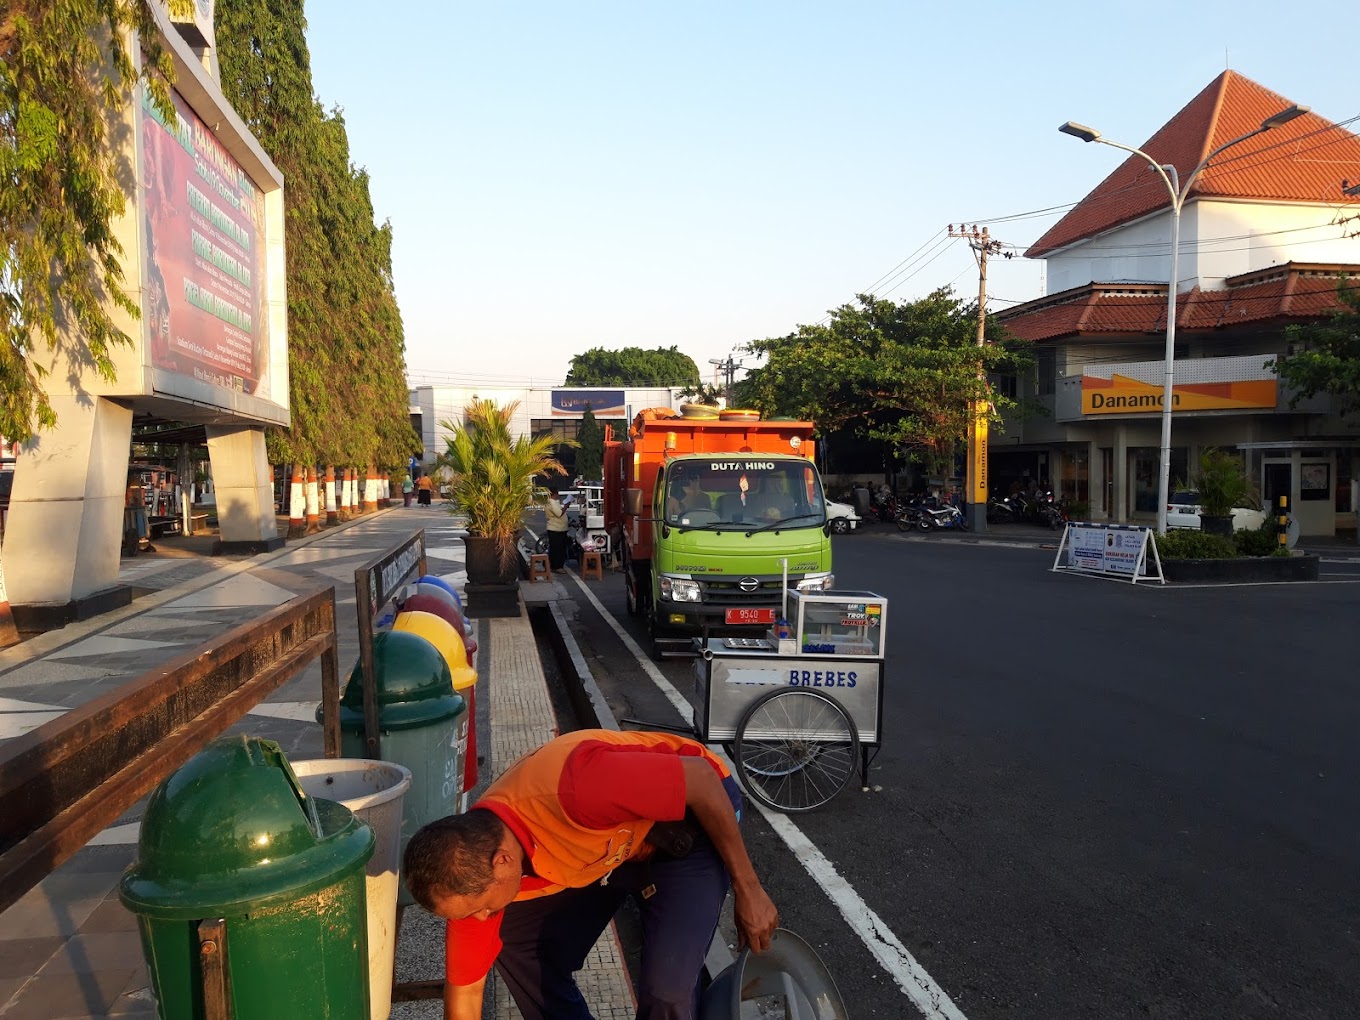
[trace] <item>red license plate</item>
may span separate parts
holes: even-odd
[[[772,608],[730,608],[725,611],[725,622],[730,625],[761,625],[774,624],[776,620],[776,610]]]

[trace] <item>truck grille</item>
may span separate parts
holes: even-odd
[[[782,578],[757,578],[759,585],[754,591],[743,591],[739,585],[741,578],[715,580],[708,578],[701,579],[705,602],[717,605],[769,604],[780,599]]]

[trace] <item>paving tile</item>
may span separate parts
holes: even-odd
[[[294,592],[243,573],[172,602],[166,608],[181,609],[185,607],[222,608],[239,606],[276,607],[294,597]]]
[[[10,691],[11,696],[38,701],[60,701],[60,697],[52,692],[58,685],[79,681],[88,681],[105,678],[118,671],[92,665],[53,661],[45,659],[23,665],[0,675],[0,688]],[[25,698],[15,688],[29,688],[34,693]]]
[[[7,939],[0,943],[0,979],[26,979],[35,975],[67,941],[61,936],[48,936],[39,938],[25,938]]]
[[[10,1002],[3,1014],[4,1020],[64,1020],[68,1018],[98,1017],[106,1015],[109,1008],[129,985],[137,971],[129,968],[80,973],[60,972],[48,976],[40,975],[31,980]]]
[[[120,938],[127,939],[130,933],[136,933],[138,929],[137,918],[121,903],[116,890],[110,894],[80,927],[81,935],[108,933],[120,933]]]
[[[44,900],[17,903],[0,916],[0,953],[8,940],[74,935],[101,903],[102,898],[66,899],[51,903]]]
[[[151,650],[162,649],[175,646],[180,642],[173,640],[154,640],[115,636],[107,634],[100,634],[85,639],[48,654],[47,660],[56,660],[89,657],[97,657],[104,660],[121,653],[144,653]]]
[[[140,938],[130,937],[127,932],[88,932],[83,931],[65,942],[38,973],[39,977],[67,974],[131,971],[144,966]],[[126,982],[118,991],[126,987]]]

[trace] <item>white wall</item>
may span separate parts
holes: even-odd
[[[1196,200],[1187,205],[1182,216],[1178,275],[1180,292],[1194,287],[1221,288],[1225,278],[1289,262],[1360,263],[1360,238],[1345,237],[1345,227],[1333,224],[1334,206]],[[1046,293],[1053,293],[1094,282],[1164,282],[1169,278],[1170,210],[1165,210],[1090,238],[1046,259]]]
[[[569,389],[569,387],[551,387],[547,388],[468,386],[446,387],[420,386],[409,390],[409,405],[420,410],[422,417],[422,436],[427,464],[444,451],[448,430],[438,424],[443,421],[461,422],[464,408],[475,398],[492,400],[502,406],[518,401],[519,405],[511,423],[512,435],[530,435],[533,420],[552,418],[552,394],[555,389]],[[648,407],[679,407],[678,388],[624,388],[626,409],[633,415]],[[604,389],[618,387],[586,387]]]

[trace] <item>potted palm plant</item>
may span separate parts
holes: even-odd
[[[1209,448],[1203,451],[1199,460],[1199,469],[1194,481],[1200,507],[1201,530],[1206,533],[1233,536],[1233,508],[1244,506],[1254,498],[1254,489],[1239,458],[1221,449]]]
[[[513,436],[510,424],[519,402],[500,407],[494,401],[476,399],[464,409],[463,423],[440,422],[449,433],[439,465],[449,476],[447,509],[466,518],[466,548],[467,590],[470,615],[492,615],[498,611],[517,612],[518,566],[517,540],[527,508],[544,503],[546,494],[536,481],[541,475],[566,473],[553,454],[558,441],[552,437]]]

